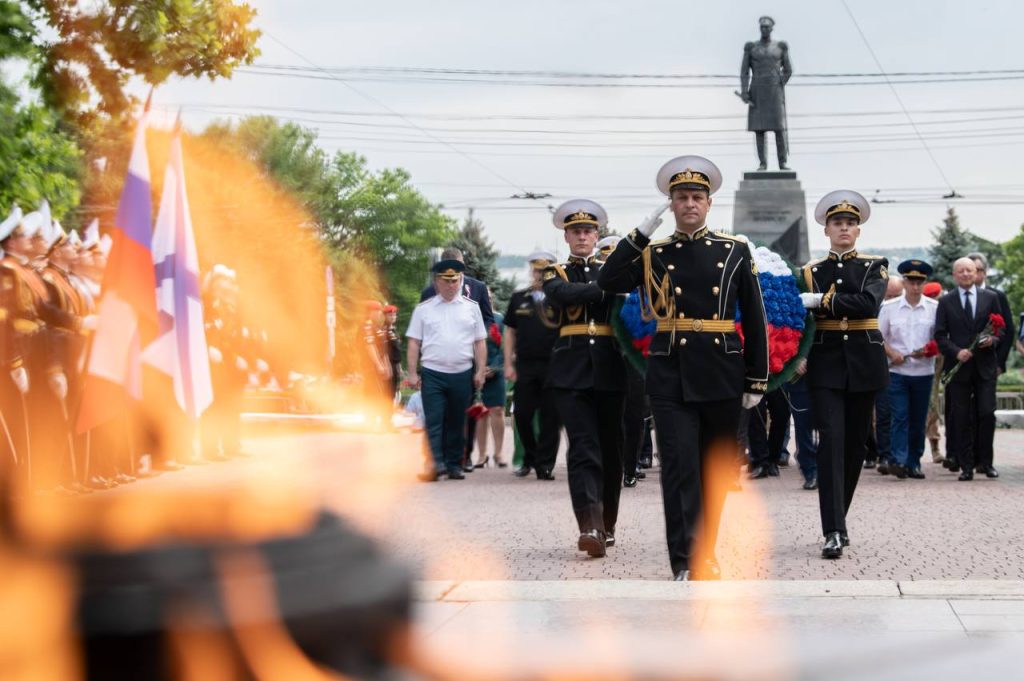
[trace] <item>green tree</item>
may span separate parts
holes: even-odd
[[[972,248],[972,242],[969,235],[960,227],[959,220],[954,208],[950,207],[943,221],[943,225],[932,229],[934,243],[930,250],[931,262],[934,269],[934,278],[942,283],[944,289],[950,289],[954,287],[955,283],[952,276],[952,266],[955,261],[970,252]]]
[[[35,105],[18,106],[17,95],[0,80],[0,211],[5,217],[12,205],[17,204],[27,211],[34,209],[44,198],[49,201],[54,215],[62,220],[80,201],[81,152],[71,137],[60,129],[54,117],[43,107]]]
[[[486,283],[491,291],[493,308],[498,311],[504,310],[514,289],[514,281],[501,276],[497,265],[500,254],[491,240],[485,236],[483,223],[470,211],[451,245],[460,249],[463,253],[468,274]]]
[[[374,172],[368,169],[365,159],[355,154],[340,152],[331,157],[317,146],[315,132],[290,123],[282,124],[269,117],[250,117],[233,126],[221,123],[210,126],[203,134],[231,145],[267,171],[279,185],[304,204],[320,236],[328,258],[339,275],[340,307],[360,306],[360,301],[346,297],[353,288],[346,273],[355,273],[364,285],[366,273],[374,271],[379,275],[380,285],[367,293],[366,286],[359,286],[360,295],[372,295],[389,300],[400,307],[400,324],[404,325],[419,299],[420,292],[428,279],[430,249],[450,243],[456,234],[455,223],[416,190],[408,173],[400,168]]]
[[[249,5],[228,0],[112,0],[84,3],[74,0],[0,0],[0,35],[6,35],[12,50],[32,58],[32,82],[42,95],[44,104],[81,128],[92,127],[98,114],[120,120],[133,105],[123,88],[136,76],[155,87],[173,75],[192,77],[227,77],[240,65],[251,63],[258,54],[256,43],[260,33],[249,26],[256,13]],[[4,34],[4,26],[14,27]]]
[[[1001,274],[1001,286],[1007,295],[1012,310],[1017,313],[1024,311],[1024,224],[1022,224],[1016,236],[1003,244],[1001,255],[992,263]]]

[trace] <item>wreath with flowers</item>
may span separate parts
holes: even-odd
[[[752,250],[768,324],[769,372],[768,392],[793,380],[798,362],[807,357],[814,335],[814,317],[806,311],[801,302],[800,294],[806,288],[794,269],[778,254],[765,247],[758,247]],[[626,297],[613,319],[615,332],[627,358],[638,370],[644,373],[651,340],[656,330],[656,322],[642,319],[639,291],[634,291]],[[737,310],[736,329],[743,339],[742,318]]]

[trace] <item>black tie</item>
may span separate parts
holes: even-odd
[[[968,320],[973,321],[973,317],[974,315],[971,303],[971,291],[967,290],[964,295],[965,295],[964,309]]]

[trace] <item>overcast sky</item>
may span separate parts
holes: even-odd
[[[752,133],[746,132],[744,104],[734,96],[744,42],[758,38],[758,16],[770,13],[777,21],[774,38],[789,42],[796,75],[787,90],[792,166],[807,192],[812,250],[827,245],[811,214],[817,199],[830,189],[850,188],[899,203],[877,204],[861,239],[863,247],[924,245],[945,213],[950,185],[967,198],[955,203],[964,226],[992,240],[1011,238],[1024,220],[1024,81],[1015,78],[964,83],[898,84],[897,92],[930,146],[937,165],[917,138],[891,89],[885,85],[804,86],[800,82],[824,82],[807,74],[878,72],[869,44],[887,73],[1024,69],[1020,50],[1024,5],[1015,1],[974,2],[847,0],[868,42],[861,37],[840,0],[700,3],[571,0],[350,2],[295,0],[254,2],[264,34],[259,65],[315,65],[323,68],[412,67],[652,74],[738,74],[735,82],[686,81],[701,87],[545,87],[488,83],[340,81],[239,73],[230,81],[175,80],[157,91],[156,102],[173,110],[183,104],[186,125],[199,130],[218,113],[258,113],[260,107],[289,107],[307,112],[279,112],[320,130],[324,148],[359,151],[374,168],[406,167],[418,188],[460,220],[471,205],[502,252],[523,254],[538,246],[565,248],[545,206],[584,196],[605,205],[613,227],[625,233],[661,200],[653,181],[662,162],[685,152],[706,155],[721,167],[725,181],[708,220],[713,228],[732,228],[732,196],[743,173],[756,167]],[[507,199],[524,190],[555,195],[540,202]],[[470,120],[386,116],[393,113],[468,116]],[[665,116],[661,119],[580,119],[593,116]],[[411,124],[428,128],[451,145],[441,145]],[[371,114],[347,117],[307,110]],[[481,118],[513,115],[548,119]]]

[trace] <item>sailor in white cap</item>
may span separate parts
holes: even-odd
[[[584,199],[566,201],[554,213],[554,225],[563,231],[571,252],[568,263],[553,265],[544,271],[544,292],[557,313],[559,330],[548,375],[547,387],[555,391],[558,410],[567,432],[569,447],[567,456],[570,494],[580,533],[576,547],[594,557],[605,556],[607,546],[614,546],[622,475],[622,421],[625,385],[625,365],[611,324],[616,296],[605,292],[596,283],[602,265],[593,254],[601,229],[607,225],[607,213],[598,203]]]
[[[807,263],[802,269],[802,280],[807,292],[801,295],[805,306],[813,312],[815,319],[815,338],[806,362],[807,383],[810,393],[814,426],[819,431],[818,468],[820,513],[825,541],[821,556],[830,559],[839,558],[849,543],[846,519],[865,457],[876,393],[888,385],[888,366],[878,316],[887,286],[887,262],[883,257],[860,254],[855,247],[863,224],[870,216],[870,204],[861,194],[850,190],[838,190],[828,194],[818,202],[814,215],[831,245],[827,256]]]
[[[611,254],[622,237],[615,235],[610,235],[600,239],[596,245],[597,259],[602,263],[606,261],[607,257]]]
[[[675,580],[718,579],[721,572],[714,555],[719,519],[729,485],[734,477],[736,435],[742,409],[755,407],[767,390],[768,370],[767,324],[756,269],[747,241],[712,231],[705,225],[713,195],[723,183],[719,169],[709,160],[699,156],[682,156],[665,163],[657,174],[657,187],[670,198],[616,246],[601,273],[598,283],[608,291],[626,293],[640,286],[644,318],[658,322],[650,345],[646,379],[662,462],[662,486],[670,564]],[[661,222],[660,214],[671,206],[676,230],[668,239],[651,242],[651,236]],[[744,339],[739,336],[735,323],[741,317]]]
[[[553,469],[556,461],[560,438],[560,422],[552,391],[545,390],[553,347],[558,335],[557,315],[546,302],[542,284],[542,271],[557,262],[556,254],[543,250],[536,250],[527,257],[531,275],[531,284],[512,293],[504,319],[506,340],[503,344],[505,378],[514,383],[513,398],[515,426],[523,449],[522,463],[513,474],[524,479],[534,471],[539,480],[554,480]],[[534,429],[535,416],[539,422],[539,432]]]

